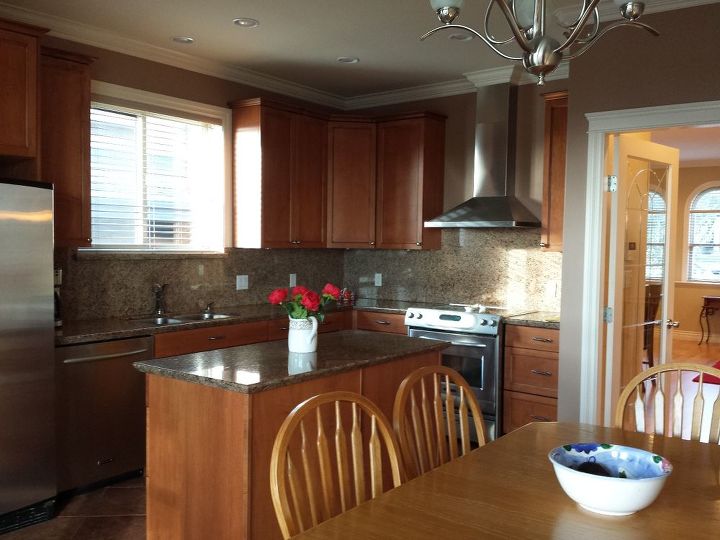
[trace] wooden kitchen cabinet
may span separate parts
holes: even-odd
[[[266,341],[268,340],[268,321],[263,321],[221,325],[204,328],[156,334],[154,346],[155,358],[174,356],[209,350],[225,348]]]
[[[263,99],[236,101],[233,108],[235,243],[236,247],[288,248],[325,246],[325,191],[327,123],[324,119],[295,108]]]
[[[353,120],[335,121],[330,122],[328,129],[328,247],[343,248],[373,248],[375,243],[376,181],[376,123],[364,117]]]
[[[541,231],[541,247],[547,251],[562,251],[563,245],[563,220],[566,164],[568,96],[566,91],[545,94],[545,116],[543,199]]]
[[[424,228],[424,221],[434,218],[442,212],[444,167],[444,117],[428,113],[422,113],[381,121],[378,125],[376,244],[378,248],[411,249],[440,249],[441,231],[435,228]]]
[[[41,160],[44,180],[54,183],[54,225],[55,247],[86,247],[91,245],[90,188],[90,64],[93,58],[44,47],[41,52],[40,84],[41,88]]]
[[[0,156],[31,158],[36,156],[38,152],[38,38],[48,30],[24,24],[0,20],[0,125]]]
[[[351,328],[351,323],[347,324],[348,315],[352,315],[352,311],[337,311],[326,314],[323,322],[318,324],[318,333],[325,333],[343,330]],[[268,341],[284,339],[288,339],[288,319],[284,318],[280,319],[273,319],[268,322]]]
[[[559,352],[559,330],[553,329],[506,325],[504,358],[503,428],[506,433],[534,421],[557,421],[557,399]]]
[[[407,330],[404,321],[405,316],[403,314],[356,310],[355,315],[355,325],[357,329],[400,334],[407,335]]]

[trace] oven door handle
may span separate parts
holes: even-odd
[[[486,344],[468,342],[456,341],[449,341],[453,345],[465,346],[477,348],[487,348]],[[414,336],[423,339],[435,341],[443,341],[445,340],[440,340],[426,336],[419,335],[421,336]]]

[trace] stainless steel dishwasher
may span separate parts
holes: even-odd
[[[58,416],[58,490],[62,491],[85,486],[145,467],[145,384],[143,374],[134,369],[132,362],[153,358],[153,341],[151,336],[86,344],[56,347]]]

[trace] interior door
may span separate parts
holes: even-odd
[[[611,188],[611,203],[608,260],[607,304],[608,308],[607,321],[605,421],[609,421],[618,396],[625,384],[645,367],[664,363],[672,357],[672,331],[679,323],[673,320],[673,285],[675,280],[671,249],[674,244],[674,215],[676,211],[679,150],[650,142],[641,134],[624,134],[614,138],[614,168],[617,185]]]

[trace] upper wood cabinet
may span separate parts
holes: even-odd
[[[366,119],[352,120],[346,121],[334,121],[329,123],[328,184],[328,247],[349,248],[368,248],[375,246],[376,176],[376,122]]]
[[[436,249],[440,247],[441,232],[437,229],[425,229],[422,223],[442,212],[444,157],[444,117],[428,113],[417,113],[373,122],[367,119],[331,123],[329,141],[329,176],[328,247],[404,249]]]
[[[41,52],[41,160],[44,180],[54,183],[54,215],[55,245],[70,247],[87,246],[91,245],[90,226],[90,64],[93,58],[44,47]]]
[[[325,247],[325,191],[327,122],[323,119],[293,108],[263,99],[242,100],[233,104],[235,215],[235,247],[289,248],[294,247]]]
[[[406,117],[380,122],[378,126],[377,175],[377,198],[376,231],[378,248],[414,249],[436,249],[440,247],[441,233],[439,229],[423,228],[424,221],[435,217],[442,212],[444,160],[444,118],[430,113],[423,113]]]
[[[31,158],[37,156],[38,108],[37,68],[38,64],[38,37],[46,32],[46,30],[32,26],[0,20],[0,126],[0,156],[7,156]]]
[[[562,251],[563,243],[563,221],[567,135],[567,118],[568,96],[566,91],[544,94],[545,104],[544,167],[543,200],[541,234],[541,247],[547,251]]]

